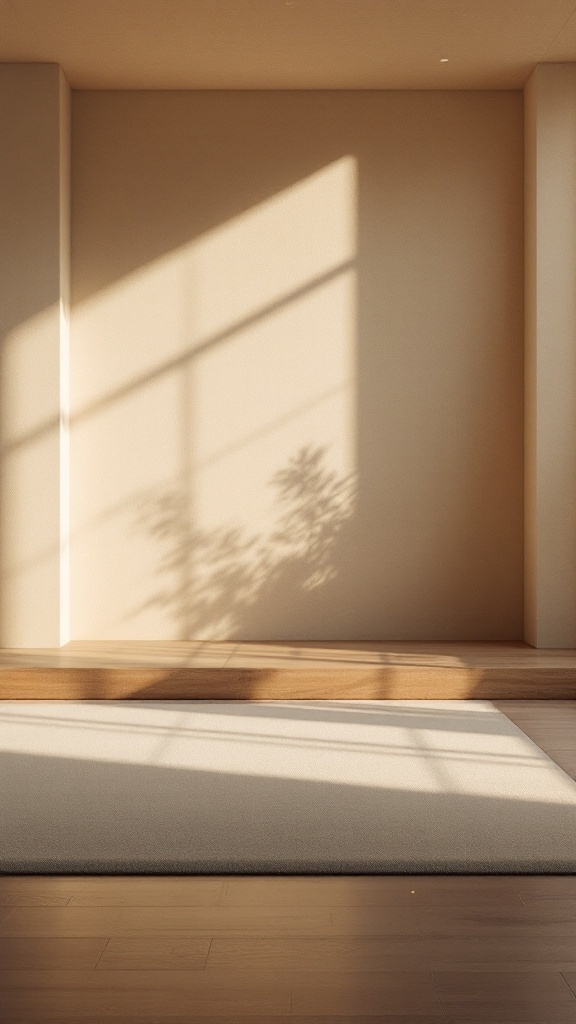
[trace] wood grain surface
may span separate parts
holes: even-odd
[[[54,650],[0,650],[0,699],[98,700],[119,699],[299,700],[318,699],[569,699],[576,697],[576,650],[537,650],[525,644],[295,644],[142,643],[74,643]]]

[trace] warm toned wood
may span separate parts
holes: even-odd
[[[65,906],[68,902],[68,898],[56,894],[52,894],[48,892],[28,893],[24,891],[9,893],[4,894],[0,892],[0,906],[7,908],[19,906]]]
[[[527,735],[572,777],[576,779],[576,702],[561,701],[548,703],[520,701],[494,701],[495,706],[509,717]]]
[[[32,1015],[39,1021],[52,1016],[81,1021],[86,1017],[97,1015],[103,1020],[124,1014],[135,1021],[146,1015],[169,1021],[171,1016],[208,1014],[217,1015],[258,1015],[289,1014],[291,1007],[291,981],[289,977],[257,973],[248,975],[235,972],[120,970],[104,971],[0,971],[0,1020],[14,1022],[24,1015]]]
[[[383,1015],[384,1022],[396,1012],[406,1019],[448,1021],[543,1021],[570,1020],[573,1004],[558,996],[557,981],[562,970],[576,977],[573,911],[576,878],[449,876],[370,877],[226,879],[225,901],[238,901],[239,906],[184,908],[145,907],[114,910],[109,930],[115,932],[93,972],[46,968],[41,945],[32,954],[35,969],[5,970],[0,976],[0,1006],[13,1024],[74,1019],[89,1020],[166,1021],[174,1024],[183,1013],[199,1021],[202,1014],[240,1024],[244,1014],[230,1009],[230,986],[237,978],[243,1011],[273,1021],[269,1000],[289,997],[296,1018],[304,1013],[324,1015],[324,1024],[342,1024],[351,1014]],[[74,918],[74,933],[80,929],[79,913],[90,917],[83,924],[100,929],[110,908],[72,907],[25,907],[9,913],[30,928],[46,932],[50,923],[54,936]],[[321,914],[331,884],[335,888],[330,923],[323,917],[323,935],[270,934],[270,923],[279,910],[289,911],[291,919],[309,911],[311,898],[319,901]],[[206,966],[183,970],[177,961],[190,940],[181,936],[182,923],[188,929],[187,913],[212,916],[216,910],[221,920],[212,920],[211,945]],[[391,909],[418,920],[413,934],[359,939],[356,935]],[[523,1017],[522,987],[515,974],[530,978],[537,972],[539,988],[549,999],[547,1015]],[[450,980],[444,1009],[429,1010],[421,982],[431,970]],[[143,899],[156,902],[144,889],[162,891],[168,878],[100,879],[113,892],[136,881]],[[390,908],[371,905],[366,898],[404,900],[415,892],[425,905]],[[291,908],[241,906],[246,899],[265,898],[262,886],[268,884],[272,902],[292,901]],[[71,899],[85,880],[76,877],[57,880]],[[208,976],[204,987],[190,988],[191,974]],[[522,912],[511,912],[510,896],[517,897]],[[0,941],[40,943],[42,939],[7,938]],[[457,972],[467,980],[461,990],[451,976]],[[471,973],[487,979],[474,986],[468,977]],[[119,934],[127,928],[137,927],[139,936]],[[456,909],[458,896],[466,902],[466,911]],[[104,975],[103,985],[94,982],[93,973]],[[542,1014],[543,1000],[531,1003]],[[161,981],[164,974],[174,977],[174,982]],[[208,933],[201,950],[208,949]]]
[[[415,908],[402,931],[399,925],[395,933],[389,909],[380,907],[364,908],[362,912],[348,908],[337,908],[332,913],[333,932],[339,935],[354,935],[359,937],[416,934],[433,937],[478,936],[520,936],[529,932],[543,938],[557,936],[572,936],[576,941],[576,901],[549,901],[551,906],[537,909],[544,901],[534,902],[529,908],[519,900],[516,905],[509,903],[499,908],[497,904],[484,905],[478,896],[478,903],[459,910],[455,905],[445,910],[440,904],[435,908]]]
[[[216,906],[220,902],[226,885],[225,881],[217,877],[165,877],[143,878],[136,876],[121,876],[111,877],[102,876],[84,879],[80,877],[76,879],[72,887],[73,894],[69,899],[69,906],[86,907],[158,906],[175,907]]]
[[[358,908],[347,907],[334,909],[331,914],[331,934],[336,935],[376,935],[385,937],[390,936],[419,936],[420,930],[416,910],[409,908],[399,908],[383,907],[373,908],[365,907],[360,914]],[[368,931],[362,930],[368,921]],[[369,924],[373,925],[372,931]]]
[[[576,994],[576,969],[571,971],[564,971],[563,976],[572,991]]]
[[[530,916],[527,922],[533,933],[545,931],[549,934],[568,934],[572,930],[574,913],[576,906],[576,899],[568,897],[552,896],[548,899],[541,896],[534,896],[529,892],[521,896],[522,905],[530,911]]]
[[[554,876],[534,876],[518,876],[513,883],[523,902],[537,900],[545,900],[556,899],[563,900],[576,898],[576,876],[572,875]]]
[[[50,935],[49,937],[0,937],[0,964],[3,970],[18,970],[29,969],[33,964],[35,971],[88,970],[95,969],[109,941],[105,938],[74,938]]]
[[[72,644],[60,649],[30,651],[0,650],[0,699],[226,699],[230,700],[307,699],[572,699],[576,697],[576,650],[536,650],[525,644],[258,644],[226,645],[192,642],[188,645],[175,642],[172,649],[169,644]]]
[[[230,936],[262,934],[273,936],[328,935],[332,928],[329,911],[322,908],[310,908],[303,905],[278,908],[264,905],[260,907],[170,908],[130,908],[123,911],[112,934],[136,935],[147,934],[152,930],[155,934],[201,936]]]
[[[302,641],[287,643],[242,643],[232,644],[221,642],[135,642],[98,643],[72,642],[60,648],[33,652],[21,649],[9,651],[0,647],[0,666],[10,657],[18,663],[32,653],[31,663],[46,664],[46,653],[56,658],[56,664],[72,664],[82,667],[155,666],[214,667],[276,669],[294,668],[313,669],[356,668],[364,666],[459,668],[464,667],[479,668],[499,667],[505,662],[507,666],[520,670],[530,667],[576,669],[576,649],[537,649],[523,642],[492,643],[488,642],[355,642],[351,643],[337,642]]]
[[[323,972],[317,971],[295,972],[292,976],[292,1008],[295,1013],[306,1014],[367,1014],[442,1015],[442,1009],[431,972],[420,971],[400,972],[348,972],[334,970]]]
[[[211,939],[183,938],[161,938],[147,936],[143,938],[125,937],[121,939],[110,939],[97,964],[97,970],[195,970],[204,969],[211,943]],[[232,969],[237,965],[231,964]]]
[[[443,876],[439,885],[437,876],[394,875],[390,876],[312,876],[308,877],[240,876],[229,878],[222,901],[223,905],[241,907],[266,905],[279,907],[299,905],[338,908],[343,907],[358,908],[395,907],[411,909],[420,906],[456,906],[477,905],[479,901],[484,905],[518,905],[519,899],[513,879],[509,876]]]
[[[420,908],[415,911],[421,935],[426,936],[446,936],[450,937],[472,935],[498,936],[503,937],[525,935],[529,930],[532,935],[551,936],[573,936],[576,940],[576,899],[536,901],[529,906],[521,905],[499,909],[484,906],[470,907],[465,910],[434,908]]]
[[[137,1018],[138,1024],[192,1024],[230,1024],[283,1024],[448,1024],[463,1024],[444,1017],[420,1015],[415,1018],[410,1018],[403,1015],[338,1015],[338,1017],[321,1015],[253,1015],[209,1015],[189,1013],[185,1016],[176,1016],[172,1014],[168,1017],[156,1015],[152,1017],[139,1015]],[[82,1024],[102,1024],[103,1019],[110,1020],[115,1024],[135,1024],[136,1017],[113,1014],[113,1017],[81,1016]],[[43,1024],[62,1024],[62,1018],[42,1016],[19,1016],[12,1019],[13,1024],[34,1024],[41,1019]],[[485,1024],[495,1024],[492,1020]]]
[[[33,906],[98,906],[110,907],[135,906],[216,906],[221,900],[227,884],[225,879],[215,876],[86,876],[0,875],[0,907]]]
[[[122,911],[116,908],[82,908],[65,906],[63,907],[17,907],[10,910],[0,922],[0,936],[42,936],[57,935],[63,937],[103,937],[108,938],[115,933],[115,927]]]
[[[3,907],[5,908],[0,908],[0,924],[7,917],[10,912],[10,908],[8,907]]]
[[[514,700],[497,701],[497,707],[505,713],[513,712],[516,717],[521,717],[541,722],[551,720],[564,720],[568,717],[576,718],[576,702],[569,700],[559,700],[542,703],[535,703],[529,700]]]
[[[501,936],[496,932],[487,942],[485,934],[450,937],[424,936],[358,937],[349,934],[335,938],[274,939],[270,938],[212,939],[206,970],[241,968],[247,970],[376,970],[397,971],[455,969],[467,971],[552,969],[556,971],[576,969],[576,950],[571,936],[555,936],[547,938],[533,934],[528,927],[525,934]]]
[[[572,670],[537,668],[518,671],[505,668],[476,669],[462,668],[446,669],[406,667],[402,669],[336,670],[196,669],[151,670],[109,669],[104,670],[62,669],[4,671],[0,680],[2,699],[193,699],[228,700],[385,699],[495,699],[514,696],[532,699],[556,699],[576,696],[576,681]]]
[[[553,754],[556,751],[563,751],[569,749],[574,733],[574,725],[540,725],[536,727],[532,726],[530,722],[526,721],[524,722],[520,721],[519,724],[523,731],[529,733],[536,743],[538,745],[546,749],[549,754]]]
[[[150,935],[202,937],[264,934],[275,936],[292,935],[328,935],[332,928],[329,910],[310,908],[303,906],[277,908],[271,907],[226,908],[222,907],[129,907],[125,909],[106,907],[66,907],[21,907],[10,909],[0,923],[0,936],[42,936],[52,934],[64,936],[87,936]],[[396,927],[388,923],[388,934],[402,933],[402,916],[411,913],[403,910],[395,919],[391,909],[387,921],[398,921]],[[403,930],[413,933],[414,926],[406,924]]]
[[[175,1017],[171,1014],[167,1017],[143,1017],[139,1015],[137,1019],[138,1024],[191,1024],[191,1020],[196,1024],[265,1024],[293,1024],[443,1024],[448,1018],[420,1016],[414,1019],[401,1015],[358,1015],[338,1014],[337,1018],[313,1015],[302,1017],[299,1013],[279,1016],[267,1014],[263,1018],[261,1014],[238,1017],[237,1013],[232,1016],[226,1014],[222,1016],[189,1014],[185,1017]],[[21,1017],[12,1018],[12,1024],[34,1024],[41,1019],[37,1016],[31,1017]],[[119,1017],[115,1014],[113,1018],[108,1018],[116,1024],[134,1024],[134,1017]],[[102,1024],[102,1017],[82,1017],[82,1024]],[[61,1024],[61,1017],[42,1017],[42,1024]],[[495,1024],[492,1020],[487,1024]]]
[[[483,1019],[499,1020],[559,1022],[576,1021],[576,1000],[560,973],[546,972],[505,972],[495,971],[486,973],[451,971],[435,971],[434,979],[444,1010],[461,1021]]]

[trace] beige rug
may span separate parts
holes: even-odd
[[[485,701],[447,701],[153,702],[128,702],[0,702],[0,870],[6,872],[253,872],[257,873],[474,872],[576,872],[576,784],[499,711]]]

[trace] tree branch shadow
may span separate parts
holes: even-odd
[[[275,492],[273,529],[266,533],[251,533],[237,524],[224,524],[211,532],[194,528],[190,513],[190,494],[182,484],[155,494],[139,496],[136,527],[156,539],[159,547],[158,577],[162,584],[137,610],[159,607],[171,614],[179,640],[252,640],[309,639],[310,624],[340,571],[343,550],[356,507],[357,485],[356,474],[340,475],[328,465],[326,447],[309,445],[302,447],[268,482]]]

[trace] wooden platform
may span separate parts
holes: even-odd
[[[309,643],[275,644],[187,642],[155,643],[75,642],[58,649],[0,649],[0,699],[221,699],[225,700],[398,699],[569,699],[576,697],[576,650],[537,650],[525,644],[405,643]]]

